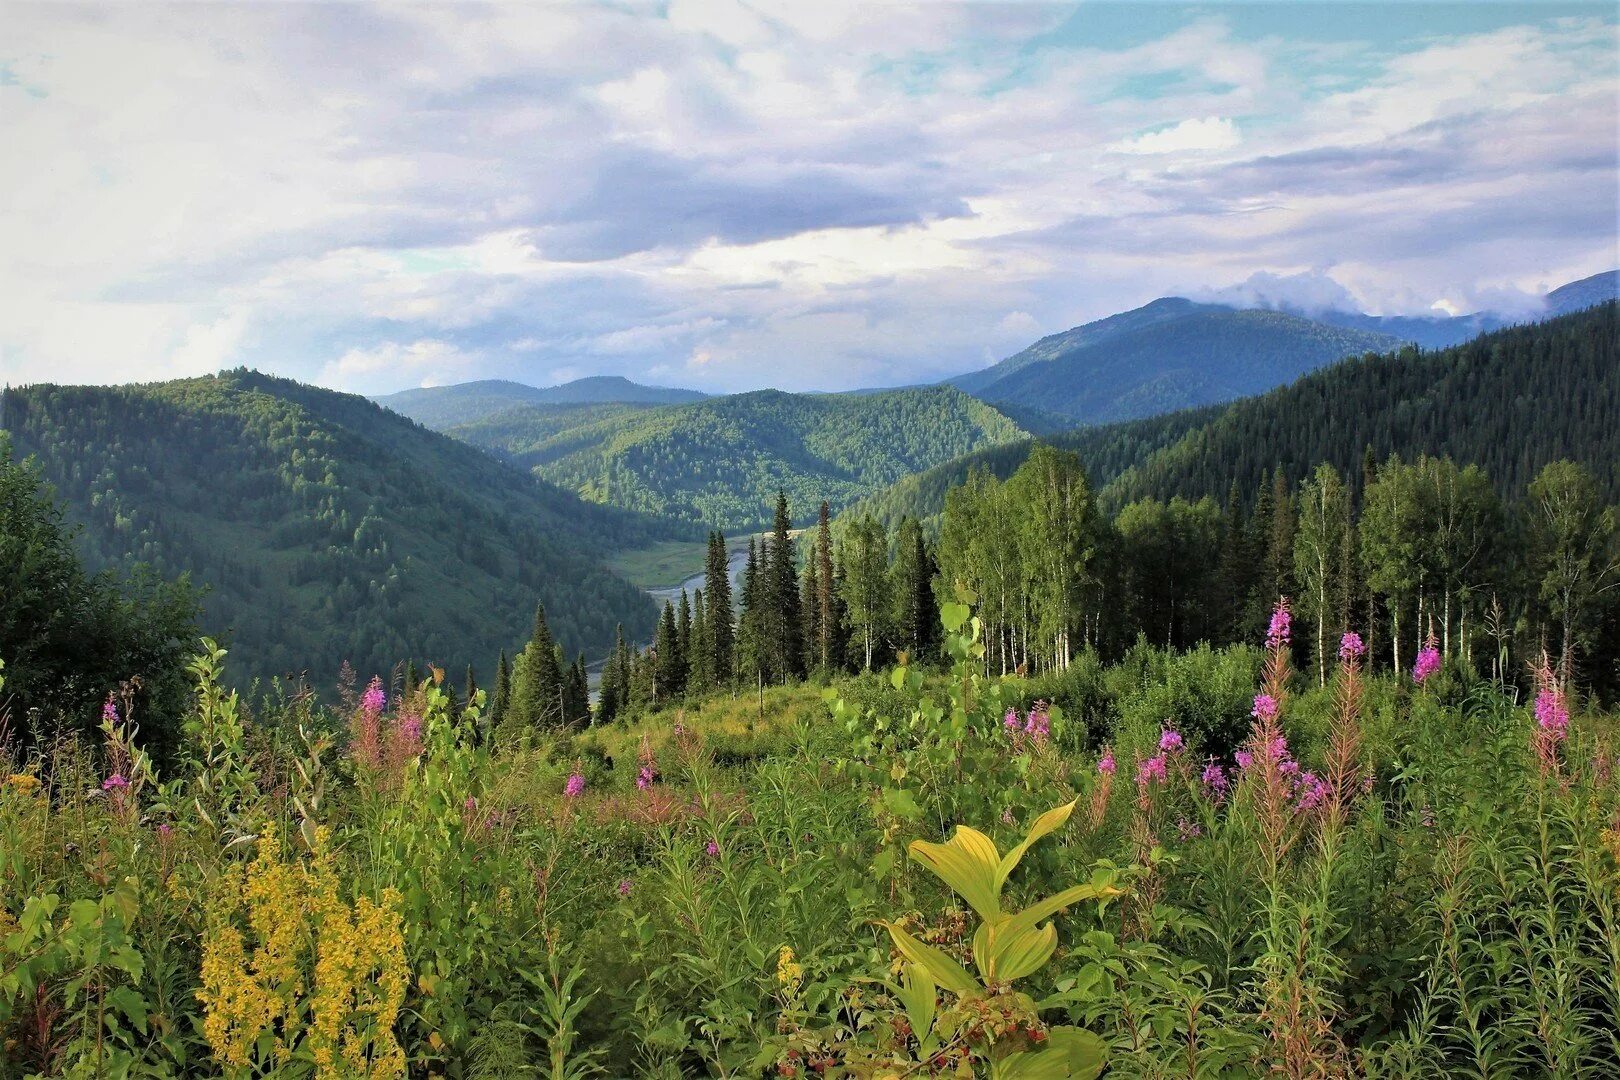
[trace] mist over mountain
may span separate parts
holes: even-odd
[[[589,376],[551,387],[539,388],[508,380],[488,380],[413,389],[372,398],[379,404],[433,429],[472,422],[521,405],[569,405],[618,403],[639,404],[672,404],[701,400],[709,395],[695,390],[642,385],[617,375]]]

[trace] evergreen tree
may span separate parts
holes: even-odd
[[[579,654],[568,668],[566,673],[564,698],[566,711],[566,722],[571,725],[582,721],[589,722],[590,716],[588,677],[583,654]]]
[[[771,665],[774,675],[782,681],[803,676],[801,641],[800,601],[795,551],[791,535],[791,522],[786,494],[779,490],[766,569],[766,613]]]
[[[837,654],[834,645],[838,625],[834,608],[835,589],[829,503],[824,500],[820,504],[815,552],[817,617],[816,626],[818,633],[816,652],[821,668],[829,668]]]
[[[525,727],[541,727],[559,724],[563,721],[562,674],[557,656],[558,648],[550,632],[543,605],[537,603],[532,637],[514,665],[509,720],[514,724]]]
[[[678,600],[676,626],[676,639],[679,661],[681,665],[681,683],[684,688],[686,678],[686,673],[690,665],[690,649],[692,633],[692,611],[688,594],[682,589]]]
[[[820,591],[816,559],[812,558],[808,562],[802,577],[800,597],[801,629],[801,650],[807,667],[819,667],[823,635],[820,625],[821,608],[819,598]]]
[[[729,559],[724,536],[718,531],[713,531],[709,538],[705,575],[705,593],[708,603],[709,645],[711,656],[709,663],[710,677],[716,686],[725,686],[731,682],[733,675],[736,634],[729,571]]]
[[[895,556],[891,570],[890,591],[896,637],[899,645],[907,650],[913,659],[922,659],[930,649],[939,628],[938,611],[933,592],[934,566],[921,526],[914,518],[907,516],[902,522],[896,539]]]
[[[693,595],[691,629],[685,656],[687,665],[686,682],[688,693],[695,695],[705,694],[713,688],[714,682],[712,666],[713,656],[706,596],[703,590],[697,589]]]
[[[509,660],[503,649],[499,656],[495,687],[488,714],[488,726],[492,729],[500,724],[509,711],[511,698],[511,672]]]
[[[610,652],[602,670],[598,702],[595,715],[596,723],[606,723],[615,719],[620,712],[619,681],[617,672],[618,654],[615,650]]]
[[[1223,516],[1222,543],[1218,574],[1220,585],[1220,631],[1228,640],[1241,640],[1247,628],[1247,601],[1254,588],[1254,564],[1249,545],[1249,523],[1243,512],[1238,483],[1234,480],[1230,486]]]
[[[685,667],[678,640],[678,625],[673,603],[666,601],[654,642],[653,695],[657,703],[664,704],[681,693]]]
[[[614,665],[616,715],[621,715],[630,709],[634,701],[632,687],[634,668],[632,652],[625,639],[623,627],[620,623],[615,630]]]
[[[742,581],[741,596],[741,607],[736,644],[735,672],[753,682],[762,682],[765,674],[765,646],[761,609],[763,600],[760,568],[756,541],[751,537]]]

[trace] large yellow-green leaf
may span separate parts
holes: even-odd
[[[1113,887],[1086,883],[1068,888],[1043,900],[1035,902],[1023,910],[1008,917],[1008,929],[1020,928],[1031,929],[1042,920],[1071,905],[1081,901],[1118,895],[1120,891]]]
[[[1106,1059],[1106,1043],[1097,1035],[1084,1029],[1065,1027],[1055,1027],[1049,1030],[1046,1048],[1012,1055],[996,1065],[993,1070],[994,1080],[1093,1080],[1101,1071]]]
[[[883,922],[898,950],[906,959],[924,968],[937,984],[959,995],[971,995],[981,992],[983,988],[962,965],[940,950],[922,942],[901,928],[891,923]]]
[[[937,1007],[936,982],[927,969],[920,964],[907,962],[900,986],[889,985],[904,1008],[911,1027],[924,1053],[930,1052],[934,1046],[933,1027]]]
[[[1065,825],[1075,806],[1075,800],[1046,812],[1034,822],[1025,838],[998,863],[995,887],[998,893],[1029,847],[1040,839]]]
[[[1057,943],[1055,928],[1049,923],[1037,929],[1015,927],[1009,918],[992,931],[991,964],[994,978],[1005,984],[1030,974],[1042,967],[1052,955]]]
[[[998,872],[1000,857],[993,843],[983,833],[966,826],[958,826],[952,838],[944,844],[914,841],[907,848],[913,856],[967,902],[982,918],[993,920],[1000,917],[999,897],[1000,883]]]

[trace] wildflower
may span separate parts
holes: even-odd
[[[173,831],[173,827],[167,823],[160,823],[156,828],[156,832],[160,839],[166,841],[172,837]]]
[[[707,855],[712,858],[717,857],[720,853],[720,847],[716,841],[711,839],[706,845],[705,850]]]
[[[1004,718],[1003,723],[1004,729],[1009,732],[1016,732],[1020,727],[1020,722],[1016,710],[1009,709]]]
[[[1304,811],[1313,809],[1321,804],[1329,793],[1327,783],[1313,773],[1306,772],[1301,775],[1298,786],[1299,795],[1298,800],[1298,809]]]
[[[1202,835],[1201,826],[1196,822],[1191,821],[1184,817],[1178,820],[1178,834],[1180,839],[1184,841],[1195,839]]]
[[[20,773],[10,775],[7,779],[7,783],[14,788],[24,793],[30,792],[41,786],[40,780],[35,775]]]
[[[631,879],[621,879],[617,886],[616,891],[621,898],[626,898],[630,896],[632,891],[633,885]]]
[[[586,783],[584,776],[577,772],[568,775],[564,791],[565,796],[569,798],[576,798],[583,792]]]
[[[1159,745],[1161,752],[1176,752],[1183,749],[1183,739],[1179,733],[1170,729],[1164,729],[1161,734]]]
[[[650,787],[656,778],[656,774],[650,765],[643,765],[639,771],[636,780],[636,784],[639,789],[645,791]]]
[[[1223,768],[1212,756],[1205,767],[1201,778],[1204,786],[1211,796],[1218,800],[1224,798],[1229,790],[1230,782]]]
[[[794,950],[789,945],[783,945],[778,953],[776,976],[778,983],[790,993],[796,992],[802,980],[802,966],[796,962]]]
[[[1262,722],[1271,722],[1276,720],[1279,712],[1277,700],[1272,694],[1262,692],[1255,697],[1251,715]]]
[[[1282,598],[1274,610],[1268,628],[1266,639],[1267,648],[1275,650],[1287,647],[1290,639],[1291,623],[1291,615],[1286,598]]]
[[[115,773],[104,780],[101,786],[103,791],[111,791],[117,789],[127,788],[129,785],[128,780],[120,774]]]
[[[1037,741],[1041,741],[1048,737],[1050,730],[1050,718],[1046,711],[1038,705],[1029,714],[1024,731]]]
[[[1105,749],[1097,764],[1099,774],[1110,777],[1116,774],[1117,762],[1111,749]]]
[[[1420,684],[1440,670],[1441,664],[1441,658],[1438,650],[1434,645],[1428,644],[1418,654],[1412,673],[1413,682]]]
[[[102,719],[105,724],[117,724],[120,720],[120,716],[118,708],[112,695],[109,695],[103,706],[102,713]]]
[[[475,812],[477,808],[477,800],[473,795],[468,795],[464,800],[463,807],[466,812]]]
[[[1339,651],[1340,660],[1345,662],[1362,659],[1366,653],[1366,647],[1360,635],[1354,632],[1348,632],[1342,635]]]
[[[1139,785],[1144,785],[1150,782],[1164,782],[1167,778],[1166,760],[1162,754],[1145,759],[1140,763],[1137,780]]]
[[[1569,722],[1569,713],[1562,694],[1556,687],[1549,685],[1543,687],[1538,691],[1534,706],[1534,714],[1541,730],[1554,740],[1560,742],[1567,738]]]
[[[386,693],[383,688],[379,677],[374,676],[368,685],[361,698],[361,706],[362,710],[373,715],[379,714],[384,711],[386,704]]]

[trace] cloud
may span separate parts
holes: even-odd
[[[1167,154],[1191,151],[1229,150],[1238,146],[1243,140],[1233,119],[1222,117],[1207,117],[1198,119],[1188,119],[1169,127],[1122,141],[1113,147],[1119,152],[1130,154]]]
[[[1435,303],[1508,307],[1618,262],[1614,208],[1620,85],[1612,15],[1547,19],[1533,7],[1480,33],[1437,6],[1420,37],[1331,39],[1284,7],[1257,33],[1236,16],[1162,9],[1158,33],[1111,34],[1087,14],[1047,5],[800,3],[675,0],[663,10],[580,5],[23,5],[12,11],[0,56],[0,214],[0,379],[103,381],[167,378],[245,362],[332,385],[380,391],[424,381],[500,376],[545,383],[556,370],[681,378],[707,390],[910,383],[960,372],[1047,333],[1170,293],[1242,296],[1261,304],[1354,305],[1381,313],[1428,312]]]

